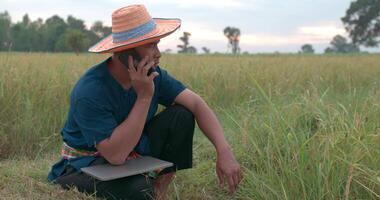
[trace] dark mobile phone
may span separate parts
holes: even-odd
[[[128,68],[129,64],[128,63],[128,56],[132,56],[133,60],[133,65],[136,69],[137,67],[137,65],[142,59],[139,54],[135,51],[134,50],[131,50],[120,53],[118,57],[120,61],[124,64],[124,66]],[[147,74],[148,76],[153,72],[155,71],[152,66],[152,68],[150,68]]]

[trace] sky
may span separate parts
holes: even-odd
[[[228,26],[239,28],[241,32],[240,47],[242,52],[246,51],[252,53],[262,52],[266,53],[275,52],[297,52],[304,43],[312,44],[317,53],[322,53],[334,36],[338,34],[348,37],[340,18],[344,16],[352,0],[231,0],[146,0],[142,1],[128,0],[62,0],[58,1],[50,0],[0,0],[0,12],[8,11],[12,18],[13,23],[21,20],[23,15],[27,13],[32,20],[39,18],[46,19],[56,14],[66,19],[68,15],[84,20],[88,28],[97,20],[103,21],[105,25],[112,26],[111,14],[115,9],[132,4],[144,4],[147,8],[152,17],[165,18],[179,18],[183,21],[180,30],[161,40],[159,48],[163,51],[170,48],[174,53],[178,50],[177,45],[181,43],[179,39],[185,30],[191,33],[189,43],[201,52],[201,47],[207,47],[213,52],[228,53],[228,41],[223,33],[223,29]],[[380,52],[380,48],[361,48],[367,51]]]

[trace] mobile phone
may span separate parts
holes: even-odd
[[[128,50],[121,53],[118,56],[119,60],[123,63],[126,68],[130,67],[129,66],[128,61],[128,56],[132,56],[133,60],[133,65],[136,69],[137,67],[137,65],[142,59],[138,53],[136,51],[132,50]],[[147,74],[148,76],[153,72],[155,71],[152,66],[152,68],[150,68]]]

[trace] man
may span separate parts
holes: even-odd
[[[67,120],[61,133],[64,141],[61,160],[53,166],[48,178],[52,182],[57,183],[66,188],[74,186],[80,191],[91,193],[109,199],[164,199],[166,195],[166,190],[176,170],[192,168],[192,141],[194,130],[194,117],[202,131],[215,146],[217,154],[216,170],[220,183],[228,182],[230,192],[234,192],[241,179],[240,167],[223,135],[223,130],[215,115],[201,97],[183,85],[158,66],[161,55],[157,45],[160,39],[172,33],[180,27],[180,19],[152,19],[143,5],[132,5],[115,10],[112,15],[112,34],[92,47],[89,51],[99,53],[112,53],[112,57],[88,70],[81,78],[73,89],[70,99],[70,108]],[[98,181],[79,171],[83,167],[105,163],[119,165],[138,155],[148,155],[172,162],[175,166],[163,170],[154,179],[142,174],[109,181]],[[155,116],[158,104],[166,106],[165,110]],[[137,63],[132,60],[131,51],[142,58]],[[123,62],[120,58],[128,54],[128,62]],[[153,73],[148,73],[152,67]]]

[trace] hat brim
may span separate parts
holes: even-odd
[[[88,52],[99,53],[109,53],[121,51],[133,48],[138,46],[156,41],[171,34],[179,28],[181,24],[181,19],[171,19],[157,18],[153,18],[156,24],[156,28],[150,32],[142,36],[130,39],[122,42],[114,43],[112,38],[112,34],[108,36],[90,48]]]

